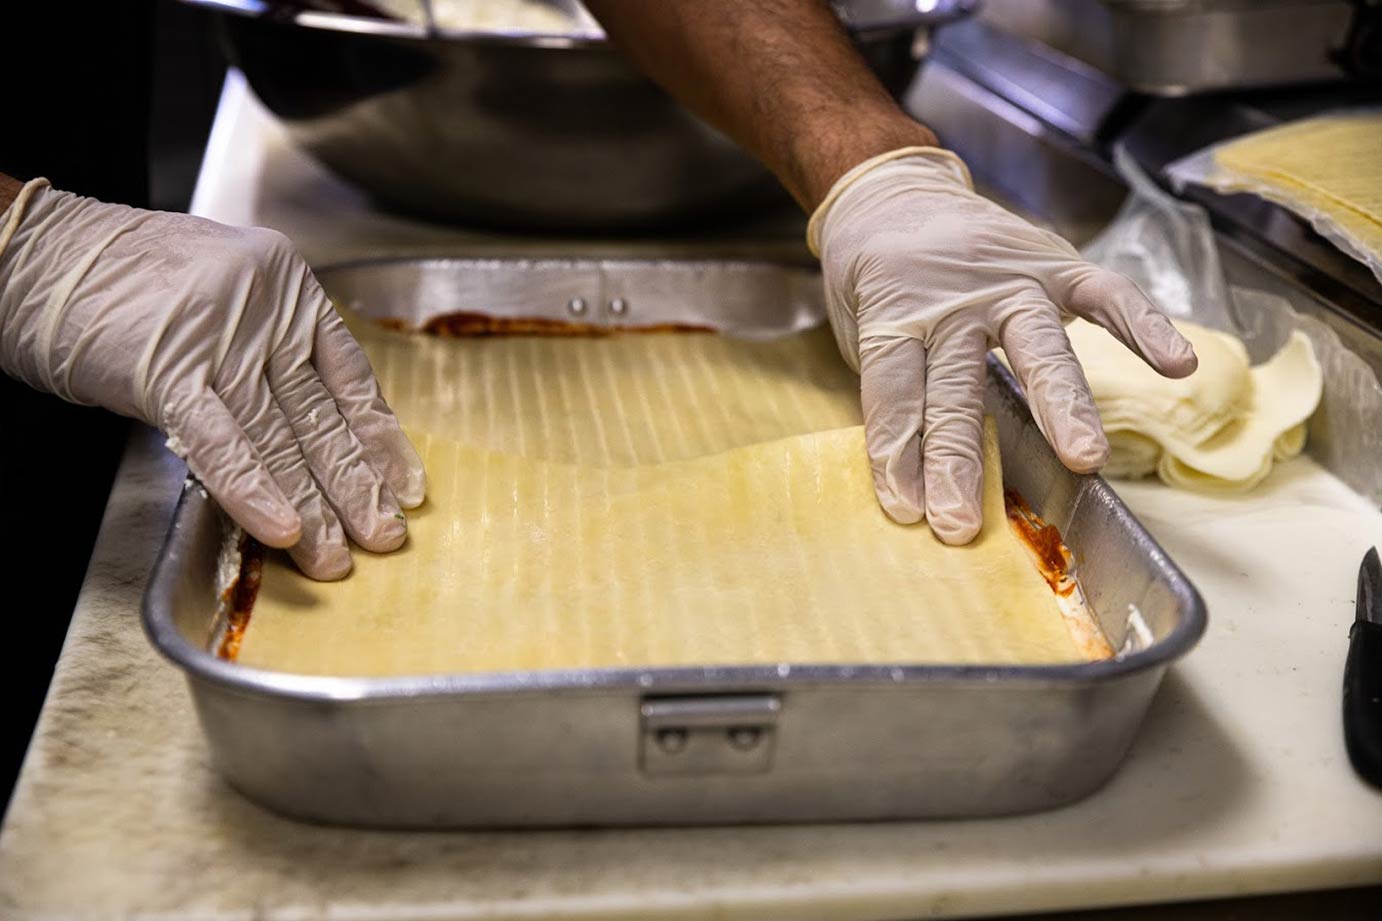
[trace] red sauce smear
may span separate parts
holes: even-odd
[[[452,338],[476,338],[518,335],[602,337],[618,333],[687,332],[714,332],[712,328],[700,325],[671,323],[639,326],[607,326],[539,317],[502,318],[474,312],[455,312],[431,318],[422,328],[421,332]],[[378,325],[397,331],[418,331],[402,321],[392,318],[375,319]]]
[[[264,556],[264,548],[259,542],[246,535],[240,541],[241,563],[240,575],[235,584],[227,589],[221,599],[227,607],[227,626],[217,650],[218,657],[231,661],[236,661],[260,586]]]
[[[1006,515],[1020,537],[1030,548],[1036,560],[1040,573],[1054,591],[1066,597],[1076,588],[1070,572],[1074,557],[1064,543],[1058,529],[1047,523],[1035,513],[1019,493],[1009,489],[1004,492]]]

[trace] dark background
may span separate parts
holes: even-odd
[[[111,201],[166,210],[186,210],[226,66],[206,13],[170,0],[125,0],[75,5],[44,2],[6,5],[0,12],[0,172],[22,179],[46,176],[55,187]],[[3,497],[5,526],[0,529],[0,572],[7,590],[0,604],[8,632],[0,729],[0,803],[7,803],[65,634],[128,428],[125,421],[99,409],[75,406],[34,391],[0,373],[0,493]]]

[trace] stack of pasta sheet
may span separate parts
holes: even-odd
[[[1255,132],[1187,157],[1169,166],[1168,175],[1177,182],[1199,183],[1223,192],[1250,192],[1278,204],[1308,220],[1316,230],[1365,265],[1382,281],[1382,109],[1337,111]]]
[[[857,379],[840,361],[829,332],[818,330],[767,341],[744,341],[712,333],[629,332],[587,337],[503,336],[465,339],[392,331],[352,317],[350,322],[429,469],[429,499],[409,516],[409,541],[401,551],[380,557],[356,550],[354,572],[338,583],[314,583],[295,572],[285,556],[270,555],[238,656],[240,663],[303,674],[390,675],[545,669],[770,663],[1036,663],[1080,661],[1109,653],[1091,619],[1075,625],[1005,515],[1000,463],[991,419],[986,452],[985,525],[976,541],[961,549],[942,546],[925,525],[901,526],[889,521],[875,502],[862,434]]]

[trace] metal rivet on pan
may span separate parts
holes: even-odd
[[[755,727],[737,727],[728,730],[728,739],[731,746],[740,751],[748,751],[756,747],[761,738],[761,731]]]
[[[609,302],[608,308],[611,314],[618,316],[625,314],[628,309],[628,303],[624,298],[616,297]]]
[[[580,297],[572,297],[568,303],[568,311],[574,315],[581,315],[585,313],[587,307],[587,303],[585,299]]]
[[[659,748],[666,754],[676,754],[685,749],[688,741],[688,732],[683,729],[663,729],[656,732],[656,742]]]

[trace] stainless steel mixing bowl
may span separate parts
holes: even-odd
[[[506,30],[447,32],[415,23],[315,12],[257,0],[183,0],[219,11],[232,62],[243,70],[256,94],[285,124],[297,143],[385,207],[438,220],[522,229],[597,232],[664,227],[757,208],[776,191],[767,171],[725,137],[690,114],[624,60],[598,32],[575,30],[559,34]],[[869,64],[893,93],[902,93],[919,67],[917,30],[967,11],[973,0],[855,0],[837,3],[837,10]]]

